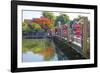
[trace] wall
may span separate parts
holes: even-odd
[[[10,28],[11,30],[10,23],[10,19],[11,15],[10,10],[10,0],[0,0],[0,73],[10,73],[10,56],[11,52],[9,51],[11,51],[10,44],[11,46],[10,41],[10,35],[11,33]],[[91,68],[77,69],[63,70],[48,71],[44,71],[38,72],[36,73],[53,73],[51,72],[60,73],[65,73],[63,72],[68,73],[75,73],[73,72],[78,73],[88,73],[86,72],[91,73],[100,73],[100,66],[97,68]],[[63,3],[70,3],[81,4],[85,4],[98,5],[98,13],[100,13],[100,4],[99,6],[100,0],[39,0],[42,1],[47,1],[58,2],[56,1]],[[98,51],[100,51],[100,45],[98,48]],[[100,34],[98,34],[98,37],[100,37]],[[99,60],[100,61],[100,58],[99,56],[98,62]],[[100,27],[100,25],[98,25],[98,28]],[[36,1],[40,1],[38,0],[33,0]],[[97,40],[100,41],[100,38]],[[98,55],[100,56],[100,54],[100,52]],[[100,17],[98,17],[99,20]],[[100,31],[100,29],[97,30]],[[100,14],[98,15],[99,16],[100,16]],[[99,41],[98,43],[100,43]],[[100,65],[100,63],[99,61],[99,63]],[[29,73],[28,71],[27,73]],[[31,71],[30,73],[32,73]],[[100,22],[98,23],[99,24]]]

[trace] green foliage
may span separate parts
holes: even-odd
[[[82,16],[78,15],[79,20]]]
[[[42,29],[40,25],[36,23],[32,23],[32,28],[37,31],[41,30]]]
[[[23,22],[22,25],[22,31],[27,32],[31,31],[31,30],[27,23]]]
[[[34,53],[39,52],[43,50],[44,50],[45,41],[47,40],[43,39],[45,40],[37,39],[23,39],[22,42],[22,48],[23,52],[29,51],[33,51]]]
[[[31,49],[33,50],[32,51],[35,53],[40,53],[45,49],[41,48],[35,47]]]
[[[23,39],[22,42],[22,52],[24,53],[30,51],[32,51],[34,53],[40,54],[44,56],[44,60],[48,61],[52,59],[54,56],[54,50],[52,46],[53,46],[52,42],[50,40],[44,39]]]
[[[26,52],[30,50],[27,48],[22,48],[22,52],[26,53]]]
[[[43,14],[43,16],[52,20],[56,19],[55,18],[54,14],[51,12],[44,11]]]
[[[62,23],[60,24],[65,24],[70,21],[69,16],[65,14],[60,14],[60,15],[56,17],[55,24],[55,26],[58,26],[58,22]]]

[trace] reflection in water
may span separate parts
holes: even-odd
[[[32,53],[34,52],[28,51],[30,52],[23,53],[23,60],[24,62],[28,62],[39,61],[43,61],[44,59],[43,55],[37,54]]]
[[[40,54],[34,54],[34,53],[30,51],[26,53],[23,53],[23,62],[29,62],[40,61],[44,61],[44,56]],[[58,60],[56,53],[53,57],[54,58],[49,59],[52,61],[54,61]]]
[[[55,47],[53,41],[46,39],[23,39],[22,44],[22,52],[23,50],[22,59],[23,62],[28,62],[41,61],[54,61],[58,60],[57,53],[56,55]]]

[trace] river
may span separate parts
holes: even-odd
[[[31,62],[44,61],[57,61],[58,59],[58,58],[55,48],[55,44],[54,44],[52,39],[48,39],[47,38],[43,39],[23,39],[22,44],[22,51],[23,49],[22,56],[22,61],[25,62]]]

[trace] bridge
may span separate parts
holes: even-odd
[[[55,44],[56,48],[55,48],[57,52],[59,55],[58,56],[59,60],[62,60],[62,58],[66,60],[66,59],[73,60],[79,59],[77,60],[82,59],[87,59],[87,58],[84,54],[81,47],[77,46],[77,45],[67,41],[67,40],[62,39],[56,36],[55,37],[54,35],[53,40]]]

